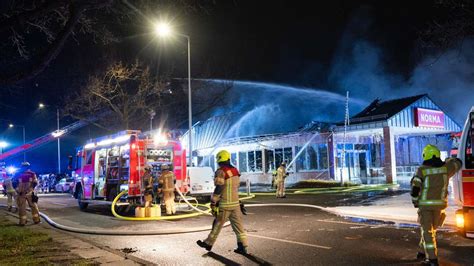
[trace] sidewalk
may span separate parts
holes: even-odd
[[[325,208],[331,212],[343,216],[388,221],[403,223],[417,224],[417,209],[413,207],[409,193],[408,192],[401,195],[381,199],[373,202],[373,205],[367,206],[349,206],[331,207]],[[449,206],[446,210],[447,217],[444,226],[455,226],[455,214],[456,206],[451,201]]]
[[[58,254],[36,254],[34,255],[44,257],[54,263],[59,259],[61,260],[60,264],[69,264],[68,261],[75,258],[80,258],[85,259],[84,263],[90,265],[139,265],[150,264],[147,262],[142,260],[125,254],[119,251],[111,249],[107,247],[99,246],[72,234],[57,230],[48,225],[43,219],[39,225],[33,225],[31,222],[31,218],[29,215],[29,223],[25,228],[46,234],[51,238],[51,241],[58,243],[67,251],[72,254],[68,256],[65,251],[58,259]],[[18,221],[17,213],[11,213],[0,209],[0,215],[11,222],[16,225]]]

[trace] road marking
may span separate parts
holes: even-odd
[[[331,249],[331,247],[318,245],[311,244],[307,243],[299,242],[288,240],[263,236],[250,234],[247,234],[248,236],[258,238],[270,240],[277,241],[294,244],[306,246],[318,248],[325,249]]]
[[[64,206],[68,206],[68,204],[53,202],[49,203],[51,204]]]

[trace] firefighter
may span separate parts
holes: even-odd
[[[26,208],[26,204],[27,202],[31,210],[33,220],[35,224],[40,222],[39,212],[37,204],[38,198],[33,192],[35,187],[38,183],[37,178],[35,173],[29,169],[30,165],[28,162],[22,162],[22,171],[18,177],[18,185],[16,189],[17,195],[17,207],[19,211],[19,225],[23,226],[27,223]]]
[[[279,198],[286,198],[285,191],[285,186],[284,182],[288,174],[287,175],[286,168],[286,162],[283,161],[277,170],[277,175],[275,181],[277,188],[276,193],[276,197]]]
[[[239,201],[238,189],[240,185],[240,173],[235,167],[230,164],[230,152],[223,150],[216,154],[216,160],[219,165],[219,167],[215,173],[215,189],[211,199],[211,211],[215,218],[213,224],[211,232],[204,241],[198,240],[197,244],[208,251],[211,250],[225,222],[229,219],[233,230],[237,238],[237,248],[233,251],[240,254],[247,254],[247,248],[248,246],[247,237],[243,227],[242,218],[242,213]]]
[[[161,167],[162,172],[159,178],[158,192],[163,194],[163,199],[165,206],[167,215],[171,215],[176,213],[176,209],[174,200],[175,200],[174,190],[174,186],[176,182],[176,178],[174,174],[170,169],[169,165],[163,164]]]
[[[278,173],[276,169],[275,168],[272,172],[272,181],[271,188],[276,188],[276,184],[275,181],[277,176],[277,172]]]
[[[449,179],[461,168],[462,162],[456,158],[450,158],[443,162],[440,158],[440,151],[435,145],[427,145],[423,150],[423,163],[418,169],[411,181],[411,191],[412,201],[415,207],[418,208],[418,221],[420,224],[421,234],[421,238],[417,255],[417,259],[423,259],[423,265],[438,265],[437,254],[438,252],[436,240],[436,232],[438,227],[442,226],[446,217],[445,210],[447,206],[447,199]]]
[[[3,186],[7,196],[7,201],[8,211],[12,211],[13,203],[13,199],[16,198],[16,192],[14,188],[13,189],[12,178],[8,176],[6,176],[4,180]]]
[[[144,195],[145,203],[145,207],[151,207],[151,206],[153,199],[153,189],[154,179],[152,173],[152,169],[151,165],[146,165],[144,169],[145,169],[145,172],[143,176],[142,175],[142,179],[144,183],[145,190]]]

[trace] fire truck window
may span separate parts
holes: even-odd
[[[118,179],[119,175],[119,148],[117,147],[112,147],[114,148],[107,149],[107,157],[108,155],[107,162],[107,178],[110,179]]]
[[[129,145],[125,145],[121,147],[120,148],[120,177],[125,180],[128,180],[129,176]]]
[[[86,162],[87,165],[92,164],[92,152],[88,152],[86,156],[87,156],[87,161],[86,159],[87,163]]]
[[[469,130],[468,135],[467,142],[466,140],[465,162],[466,166],[464,166],[468,169],[474,169],[474,163],[473,148],[472,137],[470,138],[474,132],[471,130]]]
[[[101,177],[105,177],[106,173],[105,174],[106,164],[105,166],[106,160],[106,149],[102,149],[96,152],[96,153],[98,165],[98,176]]]

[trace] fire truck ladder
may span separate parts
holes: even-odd
[[[64,136],[78,129],[83,127],[88,124],[97,120],[101,116],[99,115],[94,118],[86,120],[81,120],[73,123],[60,129],[42,136],[26,143],[13,149],[6,152],[0,154],[0,161],[3,161],[7,159],[18,155],[24,152],[27,152],[33,150],[53,141],[62,136]]]

